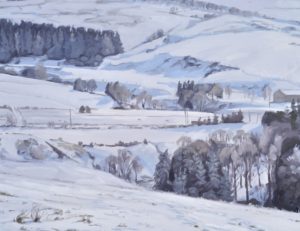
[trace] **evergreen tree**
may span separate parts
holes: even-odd
[[[292,111],[296,111],[297,110],[296,105],[295,99],[293,97],[291,104],[291,109]]]
[[[298,99],[297,101],[297,112],[299,116],[300,114],[300,101]]]
[[[187,176],[187,170],[182,168],[180,172],[175,174],[175,178],[173,184],[173,191],[178,194],[186,194],[186,185],[188,177]]]
[[[194,81],[191,81],[191,90],[194,90],[195,85]]]
[[[217,193],[218,198],[225,201],[232,201],[232,195],[231,184],[229,179],[229,175],[227,174],[223,171],[223,176],[221,177],[221,181],[219,187],[219,189]]]
[[[182,85],[180,81],[179,80],[177,87],[177,89],[176,96],[180,96],[182,89],[183,86]]]
[[[166,191],[170,191],[169,174],[171,166],[171,161],[167,149],[165,152],[161,152],[159,156],[159,161],[156,167],[154,175],[154,180],[155,182],[154,189],[159,190]]]
[[[208,199],[216,200],[219,199],[219,195],[221,182],[221,173],[220,175],[221,168],[221,164],[219,159],[216,153],[212,152],[211,152],[209,156],[208,163],[208,176],[209,180],[208,185],[209,190],[203,194],[204,197]]]
[[[297,126],[296,123],[297,118],[298,114],[295,101],[294,98],[291,103],[291,107],[292,111],[290,113],[290,119],[291,127],[293,130],[296,129]]]
[[[197,154],[198,155],[194,155],[194,168],[190,177],[190,178],[194,179],[193,186],[189,187],[188,191],[190,196],[202,196],[202,195],[205,191],[206,186],[207,184],[206,175],[207,173],[201,157],[201,155]]]

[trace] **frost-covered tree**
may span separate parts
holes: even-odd
[[[117,163],[117,173],[119,177],[124,179],[126,180],[130,180],[131,175],[132,171],[132,153],[129,151],[125,149],[121,149],[123,150],[118,150]]]
[[[107,171],[112,174],[115,175],[117,174],[117,157],[113,155],[108,156],[105,160],[105,163],[106,167],[105,165],[106,171]]]
[[[192,143],[192,139],[190,137],[186,136],[182,136],[176,141],[177,145],[181,146],[179,147],[184,147],[190,145]]]
[[[225,88],[225,90],[224,90],[226,95],[227,95],[228,98],[230,98],[232,94],[232,90],[230,86],[228,84]]]
[[[136,102],[135,104],[135,108],[143,108],[143,109],[147,108],[151,108],[152,96],[147,93],[147,91],[143,91],[138,94],[139,95],[134,95],[133,98],[135,98]]]
[[[271,89],[270,85],[265,85],[262,89],[263,98],[266,100],[268,100],[269,104],[271,102],[272,94],[272,87]]]
[[[275,172],[276,186],[274,193],[274,202],[277,207],[286,209],[291,211],[300,212],[300,198],[299,194],[300,190],[300,152],[299,148],[300,142],[299,136],[290,136],[283,141],[282,150],[283,151],[276,164]]]
[[[113,83],[107,83],[105,91],[105,93],[109,96],[121,107],[128,107],[129,105],[129,101],[131,100],[132,96],[132,94],[126,86],[119,83],[120,82],[115,82]]]
[[[118,155],[116,159],[117,163],[116,168],[117,172],[117,176],[123,179],[130,181],[134,180],[137,181],[138,173],[141,172],[143,167],[142,166],[138,157],[133,157],[132,153],[129,150],[125,149],[121,149],[123,150],[118,150]]]
[[[35,67],[35,75],[37,79],[46,80],[48,79],[48,76],[47,71],[43,64],[42,63],[38,63]]]
[[[140,158],[136,156],[132,161],[131,166],[132,164],[132,169],[134,173],[134,179],[137,184],[138,181],[138,173],[140,173],[143,169],[143,167],[140,161]]]
[[[267,204],[269,204],[270,206],[273,196],[273,192],[276,185],[274,173],[276,163],[281,153],[281,146],[283,138],[283,135],[291,129],[289,124],[287,123],[282,124],[274,123],[276,124],[272,123],[269,125],[274,124],[271,126],[265,126],[263,132],[263,133],[260,139],[259,146],[266,160],[267,168],[268,190],[268,199]]]
[[[244,170],[244,175],[246,194],[246,201],[248,204],[249,200],[249,188],[251,184],[250,182],[251,182],[252,169],[254,161],[254,158],[258,151],[257,147],[250,138],[251,137],[247,137],[247,138],[243,140],[239,146],[238,151],[238,152],[240,156],[243,161],[244,165],[243,164]]]

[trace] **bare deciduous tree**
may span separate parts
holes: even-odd
[[[187,146],[192,143],[192,139],[190,137],[186,136],[182,136],[176,141],[177,145],[180,145],[178,146],[183,147]]]
[[[121,107],[128,107],[129,105],[129,101],[131,100],[132,96],[132,94],[126,86],[119,83],[120,82],[115,82],[113,83],[107,83],[105,91],[105,93],[109,96]]]

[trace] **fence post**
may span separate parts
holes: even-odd
[[[69,109],[69,114],[70,124],[71,129],[72,127],[72,111],[73,110]]]

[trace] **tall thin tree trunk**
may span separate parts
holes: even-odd
[[[268,202],[270,203],[272,199],[272,189],[271,174],[271,166],[269,162],[268,167]]]
[[[243,188],[243,176],[244,175],[240,174],[240,188]]]
[[[247,161],[245,158],[245,170],[244,175],[245,181],[246,197],[246,202],[249,203],[249,188],[248,175],[249,173]]]
[[[233,176],[234,180],[233,178],[234,184],[234,198],[236,202],[237,200],[237,181],[236,170],[233,166]]]
[[[258,178],[259,187],[261,187],[262,186],[261,181],[260,171],[258,170],[260,170],[258,166],[257,168],[257,172]]]
[[[250,164],[249,169],[249,185],[251,189],[252,187],[252,164]]]

